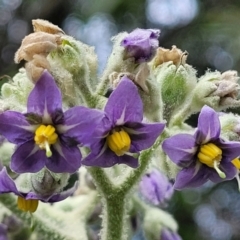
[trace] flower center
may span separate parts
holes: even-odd
[[[47,157],[51,157],[52,155],[51,148],[50,150],[50,145],[56,143],[58,136],[55,132],[55,128],[53,126],[49,125],[40,125],[36,130],[34,139],[36,144],[41,148],[39,149],[45,149],[46,151],[46,155]]]
[[[113,130],[113,132],[112,133],[108,135],[106,140],[109,148],[118,156],[122,156],[123,155],[130,149],[131,141],[131,140],[127,132],[122,129],[119,131]]]
[[[219,169],[220,162],[222,158],[222,150],[214,144],[212,143],[207,143],[209,144],[202,145],[197,156],[198,156],[198,160],[209,167],[213,168],[217,171],[218,175],[222,178],[226,178],[226,174]]]
[[[39,200],[35,199],[29,199],[27,200],[19,196],[18,199],[18,203],[17,201],[18,207],[19,209],[23,211],[28,212],[28,211],[32,213],[36,211],[37,209]]]

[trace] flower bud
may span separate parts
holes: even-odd
[[[153,169],[153,170],[143,176],[141,181],[139,185],[139,189],[141,194],[145,200],[154,205],[163,205],[172,197],[174,190],[172,185],[169,181],[167,177],[162,173],[156,169]]]
[[[153,56],[154,56],[156,52],[156,48],[158,47],[158,38],[160,34],[160,30],[154,29],[141,29],[137,28],[126,36],[122,41],[121,44],[125,49],[124,59],[130,58],[134,58],[135,62],[145,62],[151,60]]]
[[[0,239],[3,240],[8,240],[7,233],[7,226],[4,224],[0,224]]]
[[[177,48],[175,45],[173,45],[171,50],[160,47],[158,48],[155,56],[151,63],[153,68],[155,68],[160,65],[166,62],[172,61],[173,64],[178,67],[179,65],[183,65],[187,62],[186,61],[188,54],[185,50],[185,52],[182,52],[182,50]]]
[[[109,82],[109,78],[113,78],[112,77],[113,72],[115,76],[118,74],[127,74],[128,76],[133,73],[133,78],[136,84],[141,87],[142,91],[148,92],[148,87],[145,82],[149,74],[149,70],[145,66],[141,67],[141,65],[151,60],[155,53],[158,46],[158,38],[161,31],[154,29],[136,29],[130,33],[123,32],[117,35],[112,38],[113,43],[113,49],[111,54],[108,60],[107,65],[101,78],[101,82],[98,88],[98,94],[105,95]]]
[[[34,32],[46,32],[46,33],[62,35],[65,34],[62,29],[46,20],[38,19],[34,19],[36,20],[32,20],[32,24],[33,26]]]
[[[53,194],[55,192],[61,191],[67,184],[68,183],[69,175],[68,173],[54,173],[45,168],[42,169],[42,170],[34,174],[31,174],[31,179],[32,189],[37,193],[44,196]]]
[[[51,73],[55,79],[58,83],[60,88],[63,95],[64,100],[70,105],[78,105],[83,103],[86,95],[92,97],[92,92],[95,88],[97,79],[97,58],[94,52],[94,48],[86,45],[76,40],[69,36],[63,36],[62,39],[62,44],[56,49],[49,54],[47,58],[50,64]]]
[[[172,61],[166,62],[160,65],[155,69],[153,71],[155,77],[159,85],[159,91],[161,91],[162,101],[164,105],[164,109],[163,114],[164,119],[169,120],[172,116],[185,107],[185,105],[188,105],[191,100],[192,95],[192,91],[196,85],[197,81],[196,74],[196,70],[191,67],[191,66],[187,64],[176,66]]]
[[[14,110],[22,112],[26,111],[27,99],[29,94],[33,87],[34,86],[32,82],[30,82],[25,69],[24,68],[20,68],[18,73],[13,77],[12,81],[7,82],[9,83],[4,83],[2,86],[1,91],[3,102],[3,106],[1,107],[5,110]]]
[[[6,225],[8,232],[15,233],[19,231],[23,226],[23,224],[21,220],[19,219],[14,215],[5,215],[3,218],[2,222],[5,226]],[[2,240],[1,235],[1,227],[0,228],[0,240]],[[1,224],[0,225],[1,226]]]
[[[64,33],[60,28],[56,26],[45,20],[38,19],[32,21],[33,27],[35,32],[28,35],[24,38],[20,47],[16,53],[14,59],[17,64],[22,60],[27,61],[26,66],[27,73],[29,78],[34,82],[38,80],[45,68],[50,72],[50,67],[48,62],[46,58],[49,53],[58,47],[59,44],[61,44],[61,37]]]
[[[143,228],[146,239],[159,240],[162,230],[166,228],[174,232],[176,232],[178,228],[178,226],[176,222],[172,216],[168,213],[158,208],[151,208],[147,211],[146,212],[143,221]]]
[[[213,108],[218,111],[226,109],[230,107],[235,108],[240,106],[240,102],[237,98],[240,87],[238,83],[239,78],[236,71],[227,71],[221,74],[219,71],[211,72],[207,71],[205,75],[200,78],[198,83],[195,88],[193,94],[193,98],[192,107],[196,112],[200,110],[205,104]]]

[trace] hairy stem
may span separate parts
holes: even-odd
[[[110,194],[113,190],[114,187],[110,180],[106,174],[104,170],[104,169],[96,167],[90,167],[89,166],[88,171],[91,175],[92,176],[94,181],[96,185],[98,190],[100,190],[100,191],[104,196]]]
[[[121,192],[117,191],[104,200],[104,204],[103,221],[102,225],[101,238],[103,240],[123,240],[128,239],[127,236],[127,226],[126,201],[125,194]]]

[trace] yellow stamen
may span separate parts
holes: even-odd
[[[17,201],[18,207],[19,209],[23,211],[28,212],[28,211],[32,213],[36,211],[38,206],[38,202],[40,202],[36,199],[29,199],[27,200],[19,196],[18,199],[18,203]]]
[[[239,158],[236,158],[231,161],[235,167],[239,170],[240,170],[240,162]]]
[[[36,129],[35,133],[35,137],[34,138],[35,142],[41,149],[45,149],[46,151],[46,155],[47,157],[51,157],[52,155],[51,148],[50,150],[50,145],[56,143],[58,136],[55,132],[55,128],[53,126],[49,125],[41,125]]]
[[[127,132],[122,129],[119,131],[113,131],[113,133],[108,135],[106,140],[109,148],[118,156],[122,156],[123,155],[130,149],[131,141],[131,140]]]
[[[231,161],[234,166],[238,169],[238,172],[235,177],[237,181],[238,185],[239,192],[240,190],[240,180],[239,176],[240,164],[240,159],[238,158],[236,158]]]
[[[222,178],[226,178],[226,174],[219,169],[220,162],[222,158],[222,150],[214,144],[212,143],[207,143],[209,144],[202,145],[200,148],[200,150],[197,156],[198,156],[198,160],[209,167],[213,168],[217,171],[218,175]]]

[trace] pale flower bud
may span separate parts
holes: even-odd
[[[176,222],[173,217],[169,213],[162,210],[158,208],[151,208],[147,211],[146,212],[143,221],[143,228],[146,239],[159,240],[160,237],[163,230],[164,229],[166,228],[172,231],[172,232],[176,232],[178,228],[178,226]]]
[[[153,70],[153,73],[156,78],[161,95],[164,108],[163,111],[163,119],[166,119],[168,121],[178,112],[185,108],[186,104],[188,106],[191,101],[192,96],[192,92],[195,87],[197,83],[196,71],[194,68],[187,64],[176,66],[172,61],[168,61],[163,63]],[[189,111],[188,114],[192,114]]]
[[[33,190],[37,193],[44,196],[46,195],[50,195],[54,192],[56,192],[60,191],[67,185],[70,174],[66,173],[54,173],[45,168],[40,171],[34,174],[31,174],[31,182]]]
[[[220,111],[229,108],[235,108],[240,106],[240,101],[237,99],[240,87],[238,83],[239,78],[236,71],[227,71],[221,74],[220,72],[216,71],[214,72],[208,72],[200,78],[198,83],[194,91],[194,94],[192,107],[196,112],[200,110],[205,104],[213,108],[218,111]]]

